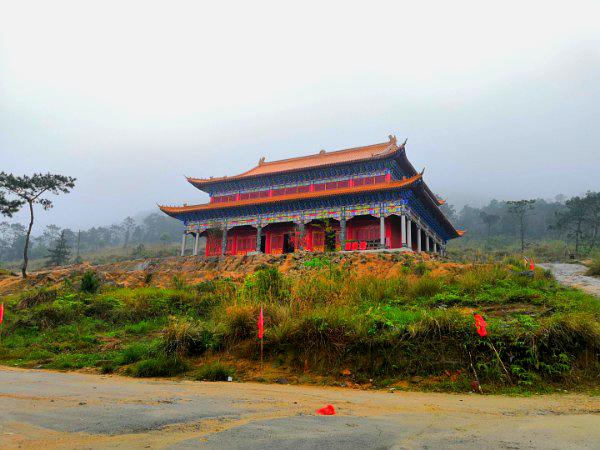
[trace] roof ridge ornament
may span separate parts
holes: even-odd
[[[258,162],[258,166],[261,166],[265,164],[265,159],[266,159],[264,156],[260,158]]]
[[[321,149],[319,153],[321,155],[322,155],[326,154],[326,150],[325,149]]]
[[[396,147],[397,145],[397,139],[395,135],[389,134],[391,135],[388,135],[389,140],[390,144],[391,144]]]

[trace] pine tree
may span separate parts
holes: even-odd
[[[68,244],[64,229],[60,235],[59,239],[57,240],[54,248],[48,251],[48,258],[49,256],[48,265],[51,266],[58,266],[66,264],[69,260],[70,256],[70,248]]]
[[[29,224],[25,238],[25,242],[23,250],[23,263],[21,270],[23,278],[27,278],[27,269],[29,257],[29,248],[32,229],[34,222],[34,205],[39,203],[45,211],[53,207],[53,202],[44,196],[51,194],[58,195],[62,193],[68,193],[75,185],[76,179],[72,177],[49,173],[45,174],[39,173],[35,173],[31,176],[17,176],[2,171],[0,174],[0,214],[10,216],[19,210],[23,205],[27,204],[29,211]],[[13,200],[8,199],[5,195],[13,195]]]

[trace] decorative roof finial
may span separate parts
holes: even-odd
[[[265,158],[264,156],[260,158],[258,164],[259,166],[263,166],[261,165],[265,164]]]
[[[397,146],[397,139],[395,135],[391,135],[391,133],[388,137],[390,142],[393,146]]]
[[[326,152],[326,150],[325,149],[321,149],[319,153],[321,155],[325,154]]]

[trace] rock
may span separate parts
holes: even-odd
[[[281,377],[283,378],[279,378],[274,381],[278,384],[289,384],[289,383],[288,379]]]
[[[145,261],[144,261],[135,265],[132,269],[134,271],[142,271],[147,270],[151,263],[151,261],[147,260]]]

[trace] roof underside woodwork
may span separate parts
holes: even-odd
[[[405,187],[410,185],[421,178],[420,174],[413,175],[413,177],[399,181],[390,181],[383,183],[371,185],[350,187],[335,189],[326,191],[310,192],[262,198],[242,200],[225,203],[209,203],[185,206],[158,206],[162,211],[170,215],[181,213],[190,212],[212,210],[218,210],[250,205],[256,205],[280,202],[333,196],[338,195],[385,190],[394,189]]]
[[[161,206],[160,209],[167,214],[185,222],[203,220],[226,219],[230,217],[262,215],[276,211],[339,207],[364,202],[379,202],[402,198],[407,199],[418,214],[429,223],[438,223],[444,231],[442,235],[447,239],[458,237],[459,233],[448,220],[427,192],[421,174],[417,174],[411,178],[400,181],[391,181],[375,185],[344,188],[327,191],[313,192],[258,199],[251,199],[224,204],[206,204],[177,207]]]

